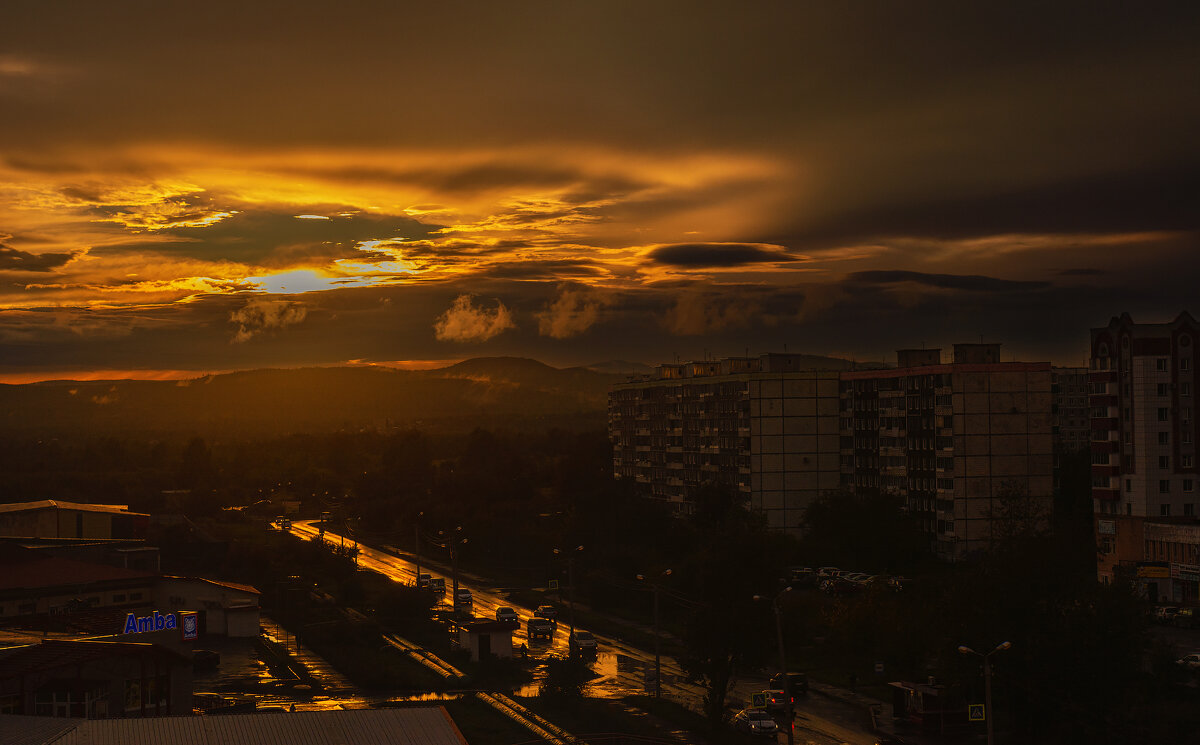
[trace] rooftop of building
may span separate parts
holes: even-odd
[[[1130,313],[1125,312],[1118,316],[1113,316],[1106,326],[1091,328],[1092,333],[1102,332],[1118,328],[1125,328],[1135,333],[1142,332],[1152,335],[1161,334],[1184,325],[1197,326],[1197,321],[1187,310],[1183,310],[1172,320],[1163,322],[1141,323],[1135,322]]]
[[[147,655],[176,659],[180,662],[190,663],[190,658],[160,645],[147,643],[54,639],[48,639],[34,644],[0,650],[0,679],[22,676],[30,672],[55,669],[118,656]]]
[[[11,544],[0,544],[0,591],[75,586],[101,582],[123,580],[151,579],[159,576],[154,573],[121,568],[46,555],[40,552]]]
[[[0,513],[8,513],[51,509],[64,510],[75,510],[89,512],[117,514],[131,516],[150,517],[145,513],[130,512],[128,505],[116,505],[79,503],[61,500],[39,500],[28,502],[0,504]]]
[[[168,580],[191,581],[205,583],[216,586],[248,593],[261,596],[261,592],[256,588],[250,585],[202,577],[188,576],[163,575],[161,579]]]
[[[10,715],[0,715],[0,731],[21,735],[20,745],[121,745],[128,743],[151,742],[166,745],[290,745],[296,742],[311,745],[341,745],[345,743],[372,743],[376,745],[466,745],[466,741],[441,705],[402,708],[263,713],[209,717],[188,716],[90,720]]]

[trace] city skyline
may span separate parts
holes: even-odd
[[[1090,5],[971,7],[933,3],[900,6],[634,4],[337,8],[318,3],[249,8],[213,3],[202,8],[9,3],[0,14],[13,36],[0,58],[0,379],[10,382],[61,377],[167,377],[244,368],[376,363],[428,366],[472,357],[522,355],[562,366],[620,359],[648,362],[788,350],[878,362],[898,349],[982,340],[1003,343],[1004,357],[1082,366],[1088,357],[1088,330],[1127,310],[1138,323],[1167,322],[1195,305],[1198,196],[1197,10],[1180,4],[1158,13]]]

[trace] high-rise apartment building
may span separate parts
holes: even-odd
[[[637,482],[648,496],[667,502],[680,512],[690,513],[697,491],[710,482],[741,491],[772,528],[795,531],[805,506],[822,493],[838,488],[838,371],[812,369],[812,357],[796,354],[765,354],[759,357],[661,365],[653,376],[614,386],[609,402],[609,431],[614,447],[614,476]]]
[[[1147,560],[1146,523],[1156,522],[1196,523],[1198,497],[1197,444],[1200,434],[1195,415],[1195,347],[1200,338],[1200,326],[1186,311],[1168,323],[1135,323],[1128,313],[1112,319],[1106,327],[1091,329],[1090,397],[1092,436],[1092,489],[1099,549],[1098,572],[1101,580],[1109,580],[1123,565],[1133,574],[1137,564]]]
[[[866,490],[896,494],[920,520],[938,556],[955,561],[991,547],[997,519],[1012,513],[1051,515],[1053,487],[1053,455],[1051,409],[1051,372],[1049,363],[1000,362],[998,344],[956,344],[952,362],[942,364],[939,350],[899,350],[897,369],[842,373],[841,466],[843,484],[857,491]]]
[[[896,369],[806,370],[804,355],[772,355],[660,366],[656,375],[616,386],[610,395],[609,420],[616,478],[636,481],[646,494],[689,512],[697,490],[709,481],[742,491],[772,527],[795,531],[806,507],[816,497],[842,489],[893,493],[902,497],[907,508],[919,515],[938,553],[948,559],[961,558],[990,546],[993,515],[1006,498],[1034,500],[1049,513],[1053,479],[1050,364],[999,362],[999,345],[956,345],[953,362],[942,364],[939,350],[901,350]]]
[[[1086,452],[1090,450],[1091,438],[1091,410],[1089,400],[1089,370],[1085,367],[1056,367],[1052,368],[1051,379],[1053,430],[1056,448],[1063,453]]]

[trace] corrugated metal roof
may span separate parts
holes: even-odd
[[[201,582],[227,588],[254,594],[261,595],[261,592],[253,586],[221,580],[202,577],[190,576],[164,575],[160,578],[164,580],[173,580]]]
[[[0,740],[6,745],[42,745],[53,741],[62,733],[74,727],[79,723],[87,720],[80,719],[56,718],[36,716],[12,715],[0,715]]]
[[[432,707],[250,714],[240,715],[164,717],[160,718],[94,720],[79,722],[76,728],[53,741],[54,745],[209,745],[466,745],[445,711],[440,707]]]
[[[21,556],[4,563],[5,571],[0,577],[0,590],[37,589],[90,584],[113,581],[155,579],[158,575],[153,573],[79,561],[54,556],[48,557],[36,555],[32,557]]]
[[[138,513],[129,511],[128,505],[116,505],[77,503],[60,500],[41,500],[32,502],[0,504],[0,512],[14,512],[44,509],[65,509],[92,512],[99,512],[126,515],[149,517],[148,513]]]

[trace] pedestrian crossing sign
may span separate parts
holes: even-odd
[[[753,708],[762,708],[766,706],[767,700],[767,696],[765,692],[760,693],[753,693],[751,703]]]
[[[968,708],[968,717],[969,721],[985,721],[985,708],[984,704],[970,704]]]

